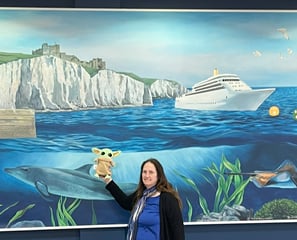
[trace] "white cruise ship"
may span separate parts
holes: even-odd
[[[197,83],[193,85],[192,90],[175,99],[175,107],[184,109],[207,110],[239,111],[256,111],[261,104],[275,91],[275,88],[253,89],[241,80],[237,75],[233,74],[219,74],[216,68],[213,76],[207,79]]]

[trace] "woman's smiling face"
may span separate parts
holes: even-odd
[[[156,185],[158,180],[157,172],[156,168],[153,163],[149,162],[148,162],[144,164],[142,171],[142,181],[146,188],[150,188]]]

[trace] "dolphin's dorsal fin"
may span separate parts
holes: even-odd
[[[90,168],[94,167],[93,166],[93,164],[87,164],[85,165],[84,165],[74,170],[90,175],[89,174]]]
[[[49,192],[48,193],[48,189],[47,185],[39,181],[36,181],[35,184],[35,186],[38,191],[42,196],[44,198],[47,200],[49,200],[51,196]]]

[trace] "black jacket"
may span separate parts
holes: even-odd
[[[179,207],[178,202],[175,197],[171,194],[166,192],[161,192],[160,197],[160,240],[184,240],[185,238],[184,231],[184,227],[182,215]],[[126,195],[118,186],[114,181],[112,181],[106,185],[106,189],[110,192],[121,207],[127,210],[131,211],[134,205],[135,195],[136,193],[130,195]]]

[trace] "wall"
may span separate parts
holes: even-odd
[[[247,0],[249,1],[227,0],[209,0],[205,1],[201,0],[28,0],[24,1],[20,0],[0,0],[0,7],[39,7],[72,8],[150,8],[157,9],[155,8],[163,9],[167,8],[174,9],[297,9],[297,2],[293,0],[271,1]]]
[[[297,234],[296,223],[276,223],[268,224],[264,223],[262,224],[230,224],[190,225],[185,225],[186,237],[187,240],[215,240],[219,239],[238,240],[247,240],[254,239],[258,240],[262,239],[277,240],[295,235]],[[44,240],[91,240],[98,239],[123,240],[125,239],[126,229],[125,227],[117,227],[113,228],[92,228],[52,230],[45,230],[6,232],[0,232],[0,239]]]
[[[31,0],[27,1],[15,0],[0,0],[0,7],[28,7],[83,8],[152,8],[191,9],[297,9],[297,4],[296,0],[266,1],[251,0],[247,1],[229,0],[207,0],[209,1],[197,0],[46,0]],[[241,224],[216,224],[186,225],[185,227],[187,240],[199,240],[225,239],[232,240],[239,239],[243,240],[260,239],[278,240],[289,236],[297,235],[297,223],[292,222],[287,223],[283,223]],[[106,239],[114,239],[118,240],[125,239],[126,227],[112,227],[110,228],[85,228],[46,230],[18,231],[4,231],[0,232],[0,239],[47,240],[83,240]]]

